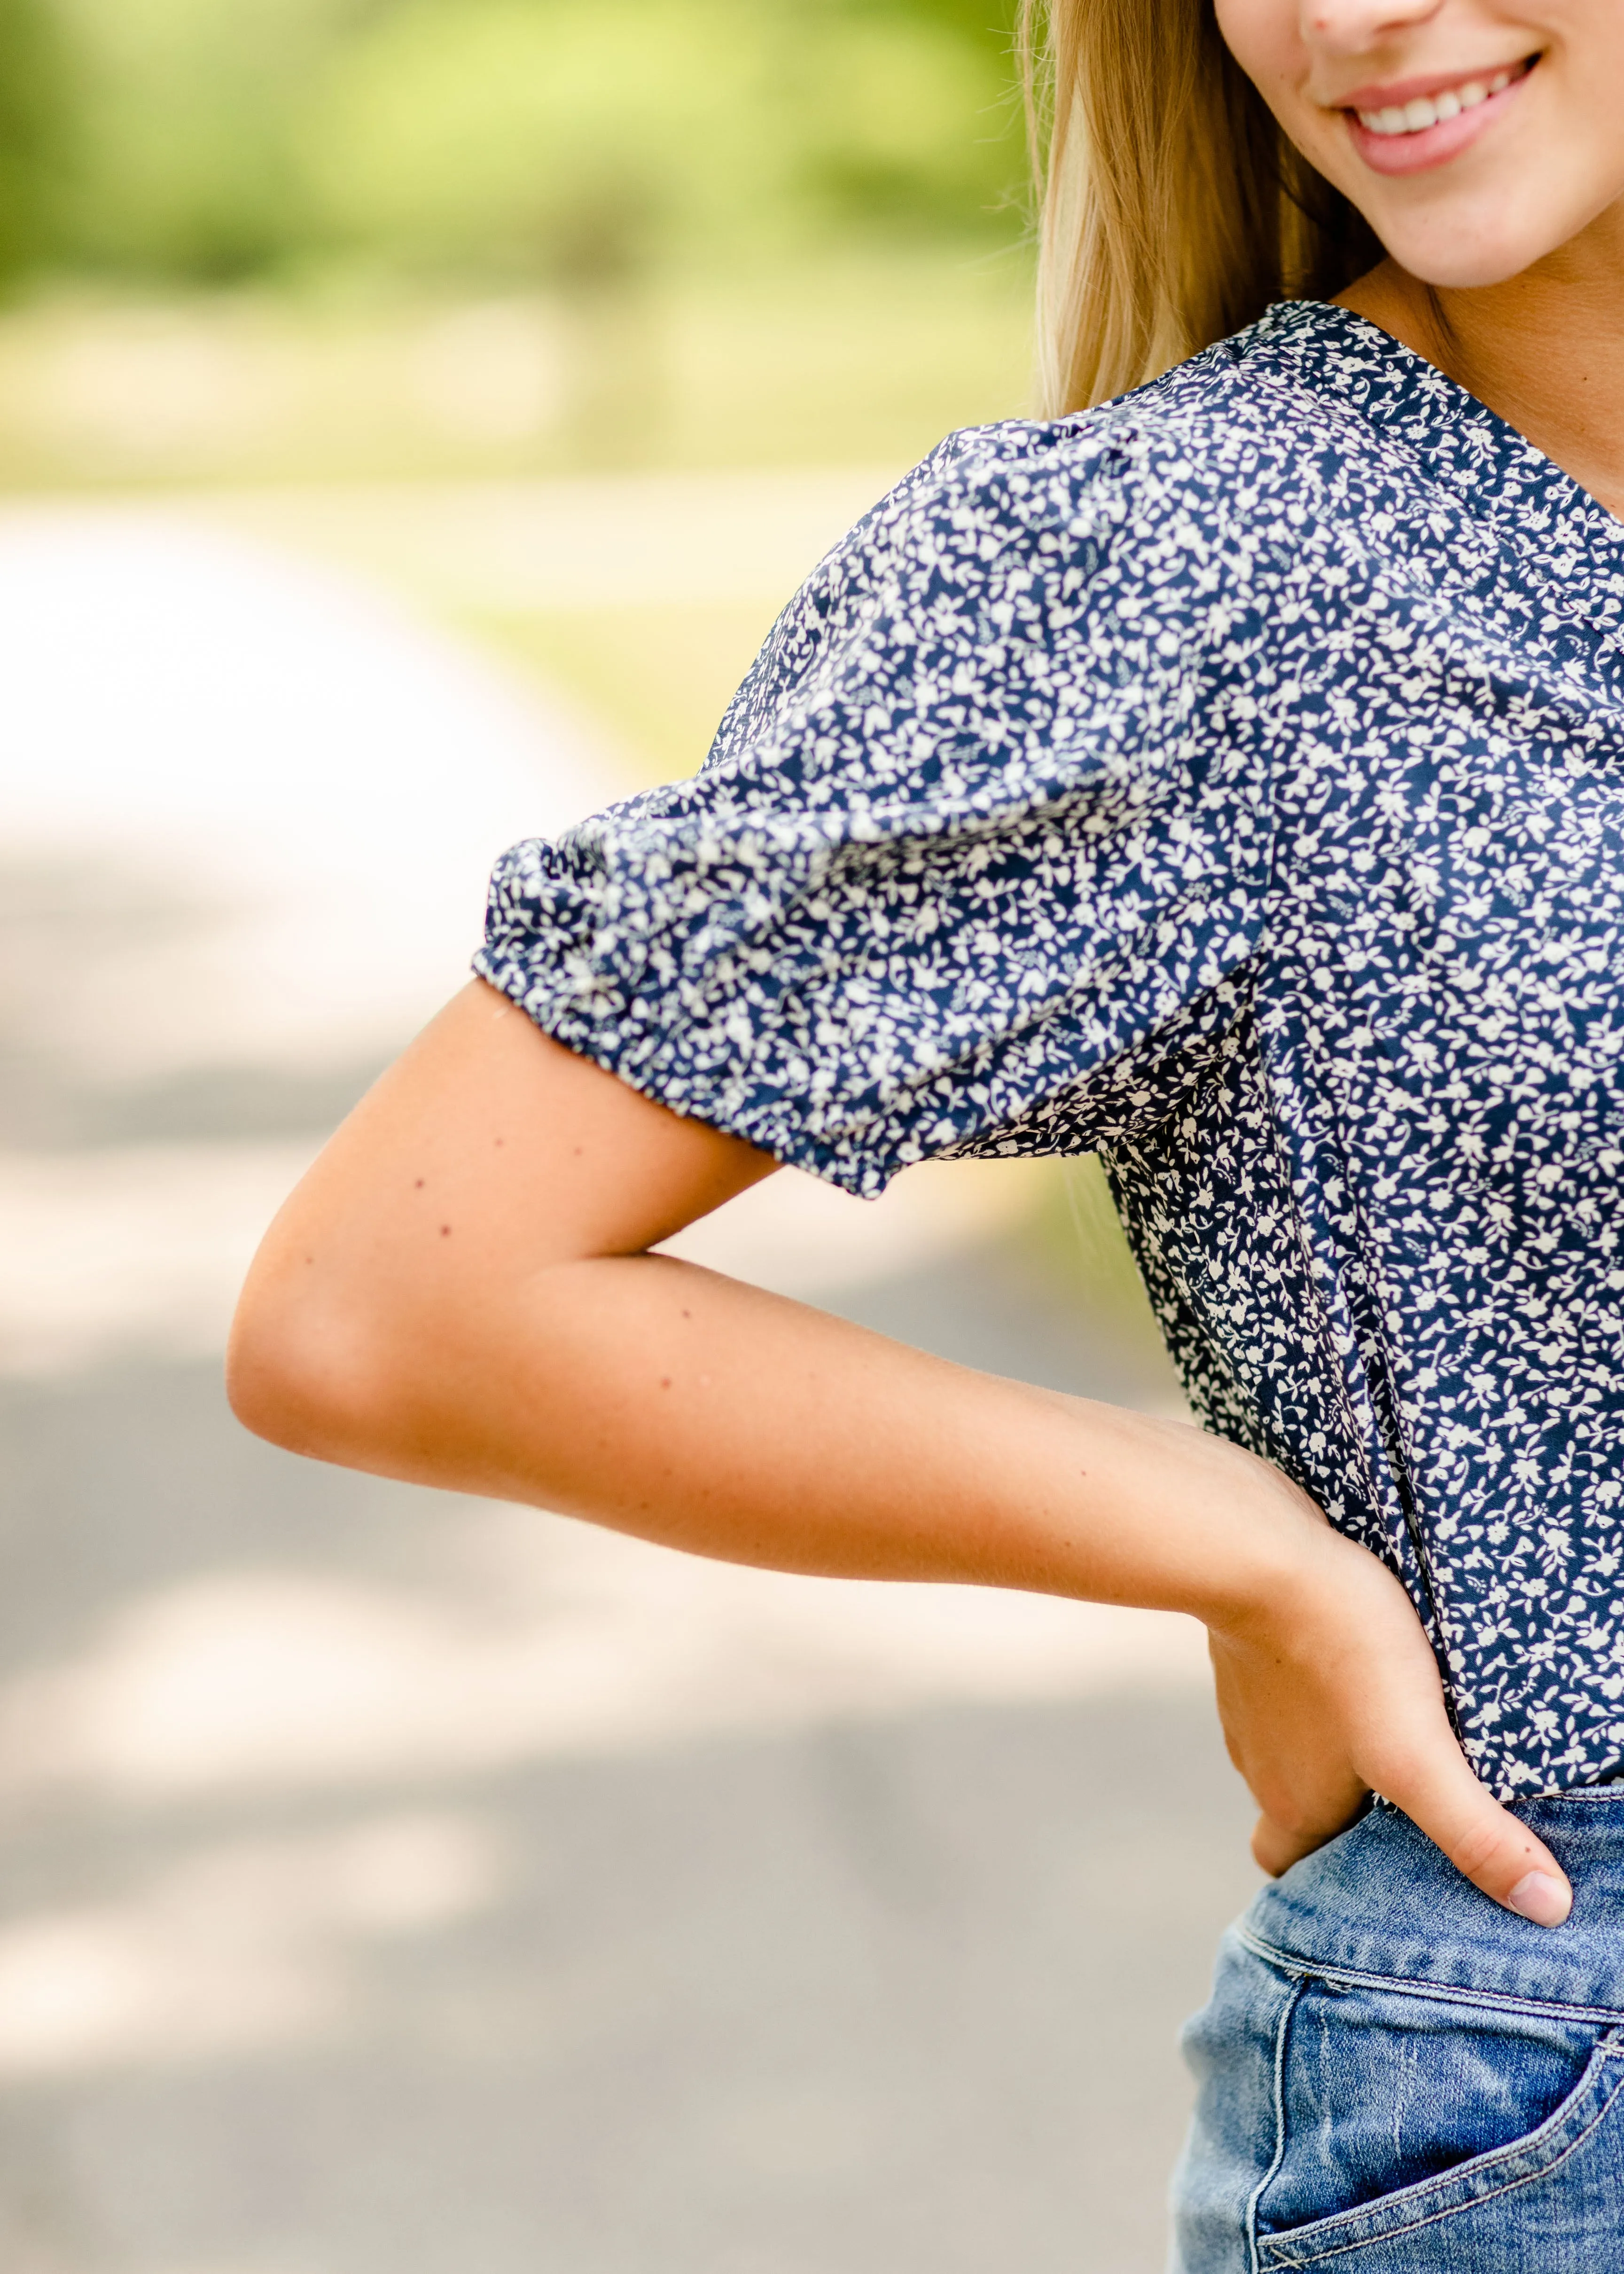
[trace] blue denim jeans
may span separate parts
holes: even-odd
[[[1264,1891],[1225,1939],[1211,2002],[1187,2027],[1184,2050],[1200,2087],[1192,2135],[1175,2183],[1174,2274],[1265,2274],[1303,2267],[1339,2274],[1598,2274],[1624,2268],[1624,1788],[1615,1786],[1517,1804],[1515,1812],[1552,1848],[1570,1875],[1576,1896],[1569,1923],[1553,1931],[1526,1924],[1479,1894],[1402,1814],[1384,1804]]]

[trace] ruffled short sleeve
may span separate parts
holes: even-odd
[[[1267,878],[1270,819],[1265,745],[1237,690],[1254,631],[1220,496],[1170,448],[1114,413],[1051,425],[1012,425],[953,436],[837,546],[786,610],[730,709],[699,775],[618,804],[557,840],[520,843],[497,864],[477,971],[555,1037],[656,1099],[864,1194],[909,1162],[996,1144],[1064,1098],[1068,1144],[1090,1141],[1090,1098],[1121,1100],[1120,1067],[1142,1063],[1254,950]]]

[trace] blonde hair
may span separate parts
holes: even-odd
[[[1281,297],[1325,297],[1340,290],[1381,257],[1380,246],[1357,211],[1297,153],[1223,43],[1210,0],[1020,0],[1020,41],[1041,198],[1038,355],[1045,409],[1053,416],[1089,405],[1135,387],[1244,325]]]

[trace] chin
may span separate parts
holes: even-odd
[[[1508,226],[1503,230],[1489,229],[1442,232],[1401,229],[1379,232],[1390,258],[1421,283],[1439,290],[1468,290],[1503,284],[1529,267],[1553,248],[1546,241],[1531,239],[1527,231]]]

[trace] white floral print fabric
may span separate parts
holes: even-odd
[[[658,1098],[864,1194],[926,1156],[1101,1150],[1172,1352],[1207,1421],[1280,1464],[1404,1579],[1437,1650],[1461,1735],[1481,1775],[1507,1794],[1593,1781],[1624,1764],[1624,528],[1483,406],[1364,320],[1323,303],[1291,303],[1139,393],[1084,417],[955,435],[853,530],[792,603],[727,713],[706,769],[499,863],[477,969],[559,1039]]]

